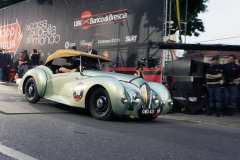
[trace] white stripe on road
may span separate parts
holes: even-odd
[[[0,144],[0,153],[1,153],[10,157],[14,158],[18,160],[37,160],[37,159],[22,153],[13,149]]]

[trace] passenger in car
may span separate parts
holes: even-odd
[[[70,72],[78,72],[79,70],[79,68],[76,62],[76,61],[73,60],[72,57],[67,57],[69,58],[66,58],[67,65],[63,65],[63,66],[59,68],[59,72],[61,73]]]

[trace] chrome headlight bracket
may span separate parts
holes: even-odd
[[[159,106],[160,102],[158,95],[155,93],[153,93],[152,96],[152,102],[153,106]]]
[[[140,93],[136,92],[135,91],[132,95],[132,98],[130,104],[132,106],[138,105],[140,103],[141,99]]]
[[[168,99],[168,104],[171,106],[173,106],[173,99]]]
[[[126,103],[128,102],[128,95],[127,97],[126,93],[122,96],[121,101],[121,102],[125,104]]]

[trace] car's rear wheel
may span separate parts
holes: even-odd
[[[38,102],[41,98],[38,93],[37,86],[35,81],[34,78],[30,78],[26,83],[25,88],[25,96],[28,102],[33,103],[34,103]]]
[[[150,115],[139,115],[139,118],[145,121],[151,121],[157,118],[156,116]]]
[[[97,88],[90,96],[90,100],[89,105],[90,103],[90,111],[93,117],[100,120],[109,120],[113,117],[113,113],[110,98],[108,92],[103,88]]]

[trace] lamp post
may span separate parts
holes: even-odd
[[[185,24],[184,22],[185,28],[185,42],[186,44],[186,39],[187,25],[187,19],[188,5],[188,0],[186,0],[186,5],[185,18]]]

